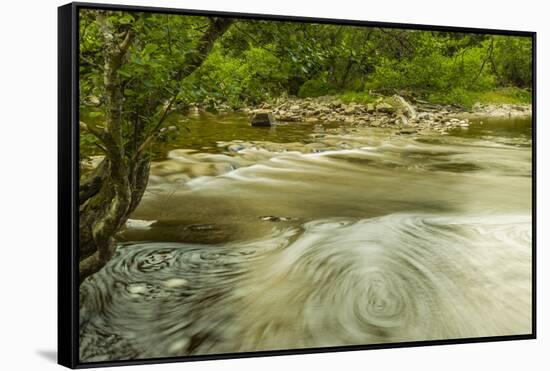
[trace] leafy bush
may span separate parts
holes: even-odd
[[[470,96],[467,92],[476,92],[494,88],[495,80],[488,68],[481,63],[485,48],[479,47],[466,50],[458,56],[447,56],[437,49],[417,55],[409,60],[403,61],[391,60],[387,58],[382,59],[379,65],[367,83],[367,88],[373,89],[383,92],[390,93],[400,90],[407,90],[427,98],[436,96],[438,100],[459,99],[460,103],[469,102]]]
[[[384,95],[407,93],[436,103],[470,106],[478,101],[513,102],[527,102],[530,98],[529,92],[503,91],[503,87],[526,87],[531,82],[531,42],[529,38],[436,32],[392,30],[344,27],[339,31],[327,25],[300,25],[288,23],[243,22],[230,32],[229,37],[218,45],[191,81],[186,91],[187,99],[207,105],[225,103],[234,108],[269,101],[283,94],[296,95],[303,98],[339,94],[344,102],[368,103],[373,101],[372,92]]]
[[[326,80],[321,78],[312,79],[305,82],[300,88],[298,92],[298,96],[302,98],[309,97],[316,97],[333,94],[335,92],[334,88],[329,85]]]
[[[234,108],[238,108],[246,104],[254,104],[271,99],[284,91],[283,84],[287,77],[279,59],[271,53],[261,48],[251,48],[245,51],[239,57],[224,55],[223,50],[219,49],[213,51],[204,64],[187,84],[188,100],[202,102],[208,97],[221,103],[225,103]]]
[[[434,103],[441,104],[450,104],[461,105],[467,107],[471,107],[476,103],[477,99],[477,94],[473,92],[470,92],[463,88],[454,88],[443,92],[434,92],[429,94],[426,98],[430,101]]]
[[[340,100],[344,103],[348,104],[349,103],[356,103],[365,104],[374,102],[376,98],[371,95],[367,92],[346,92],[340,96]]]
[[[477,101],[484,103],[494,103],[517,104],[528,104],[532,102],[532,94],[530,90],[511,87],[507,88],[503,88],[492,91],[489,91],[482,93],[477,97]]]
[[[532,79],[532,68],[531,64],[532,58],[532,46],[531,39],[526,37],[511,37],[501,36],[496,38],[494,56],[493,60],[496,75],[501,85],[513,85],[519,87],[529,87]]]

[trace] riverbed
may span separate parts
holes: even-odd
[[[398,130],[337,123],[282,123],[270,128],[250,128],[245,114],[212,115],[200,113],[173,119],[181,127],[177,138],[157,149],[149,183],[141,204],[120,234],[120,245],[112,262],[81,285],[80,338],[81,362],[366,344],[524,334],[531,333],[532,146],[531,118],[477,118],[443,136],[439,133],[403,134]]]

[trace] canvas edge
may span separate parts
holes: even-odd
[[[537,33],[533,31],[531,35],[532,45],[532,88],[531,92],[532,96],[532,165],[531,173],[532,191],[532,263],[532,322],[532,331],[533,339],[537,339],[537,232],[537,147],[537,125],[538,121],[537,112]]]
[[[58,314],[57,323],[58,327],[57,340],[58,345],[57,362],[61,365],[74,369],[78,363],[78,350],[75,346],[78,342],[78,276],[77,271],[78,263],[77,254],[78,222],[77,197],[78,165],[77,118],[78,100],[77,79],[78,75],[76,41],[77,43],[76,18],[77,10],[73,3],[58,7],[58,150],[58,239],[57,243],[58,255],[58,275],[57,282]]]

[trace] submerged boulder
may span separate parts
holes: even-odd
[[[276,123],[271,112],[267,110],[262,110],[260,111],[255,112],[251,119],[251,126],[266,127],[271,126]]]

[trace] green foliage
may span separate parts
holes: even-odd
[[[304,98],[307,97],[317,97],[321,96],[334,94],[336,92],[335,88],[328,83],[325,78],[320,77],[318,78],[309,80],[304,83],[299,89],[298,93],[298,97]]]
[[[481,93],[477,98],[477,101],[481,103],[494,103],[517,104],[528,104],[532,103],[532,95],[530,90],[512,87],[509,87]]]
[[[429,100],[435,103],[444,104],[458,104],[466,107],[470,107],[477,103],[512,104],[530,104],[533,96],[529,90],[513,87],[508,88],[499,88],[494,90],[480,91],[470,91],[460,88],[455,88],[446,93],[440,92],[431,93],[427,98]]]
[[[482,93],[508,86],[525,86],[531,79],[530,39],[516,37],[401,30],[328,25],[284,23],[261,21],[240,21],[235,25],[197,75],[196,83],[204,89],[195,97],[199,100],[209,97],[236,107],[270,100],[282,94],[296,95],[300,97],[314,97],[326,95],[343,94],[343,100],[371,102],[372,98],[367,92],[390,94],[404,92],[439,103],[449,103],[470,106],[482,97]],[[506,48],[514,49],[511,56],[503,52]]]
[[[377,98],[373,96],[367,92],[348,92],[339,96],[340,100],[344,103],[358,103],[362,104],[373,103],[376,99]]]
[[[98,17],[104,16],[108,24],[112,25],[119,35],[129,34],[133,35],[123,61],[117,71],[123,94],[122,121],[123,138],[129,142],[137,130],[141,136],[148,136],[163,116],[169,102],[174,99],[176,103],[184,103],[189,93],[182,88],[186,75],[185,67],[194,58],[200,39],[210,22],[208,17],[186,17],[149,13],[133,13],[117,11],[102,12],[95,10],[81,10],[80,15],[80,90],[81,118],[88,122],[94,122],[101,127],[101,120],[105,110],[104,61],[103,41]],[[83,136],[85,148],[94,148],[98,151],[97,141],[90,137]]]
[[[124,89],[124,121],[134,123],[138,117],[146,129],[159,119],[168,97],[176,95],[178,105],[199,104],[214,110],[224,104],[232,108],[269,101],[286,94],[307,97],[340,94],[345,102],[372,102],[372,94],[388,95],[402,92],[435,102],[471,105],[477,101],[527,102],[530,98],[530,92],[511,88],[528,88],[531,84],[531,38],[520,37],[316,24],[251,20],[237,20],[218,42],[201,67],[189,76],[182,76],[180,67],[193,58],[201,36],[209,22],[209,18],[143,13],[109,12],[108,20],[122,31],[131,29],[136,36],[128,52],[128,56],[119,72]],[[103,91],[102,42],[93,10],[81,12],[80,37],[80,80],[81,102],[85,107],[92,101],[100,101],[97,105],[100,111]]]
[[[407,90],[426,97],[431,93],[446,93],[450,95],[461,96],[460,90],[478,91],[494,87],[494,78],[481,62],[486,49],[482,46],[461,50],[459,54],[450,56],[445,55],[445,48],[434,46],[430,43],[422,45],[419,40],[419,53],[406,60],[397,60],[382,58],[374,73],[368,81],[367,86],[372,89],[389,92],[400,90]]]
[[[244,51],[239,58],[225,55],[221,48],[216,49],[188,83],[189,100],[200,102],[210,97],[217,101],[229,104],[233,108],[238,108],[245,104],[254,104],[269,100],[284,91],[284,83],[286,79],[286,75],[279,59],[269,51],[261,48],[252,47]]]
[[[441,104],[454,104],[469,107],[473,106],[476,102],[479,93],[469,91],[460,87],[456,87],[449,90],[443,91],[438,91],[430,93],[425,98],[434,103]]]
[[[532,70],[531,66],[532,58],[532,44],[531,39],[524,37],[497,36],[496,41],[493,65],[497,77],[501,86],[507,86],[530,87],[532,79]]]

